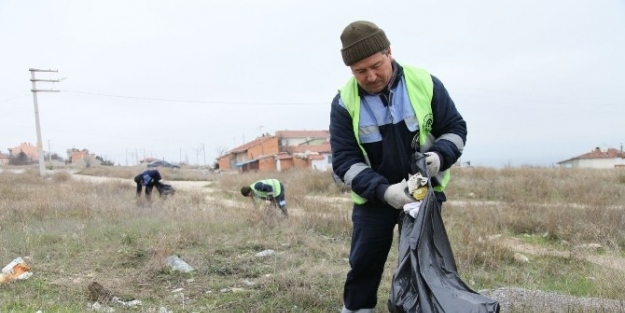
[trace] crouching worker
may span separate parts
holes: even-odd
[[[140,174],[135,176],[134,180],[137,186],[136,191],[136,195],[138,199],[141,195],[142,191],[142,187],[145,187],[145,195],[148,201],[150,201],[153,188],[156,187],[156,188],[161,196],[165,195],[169,192],[163,192],[167,190],[166,185],[161,183],[162,177],[158,170],[152,169],[151,170],[147,170]]]
[[[285,190],[283,184],[276,179],[264,179],[266,180],[261,180],[254,183],[249,186],[243,186],[241,189],[241,194],[246,197],[250,197],[254,202],[262,200],[270,201],[272,204],[281,210],[284,216],[288,216],[286,205],[285,194]]]

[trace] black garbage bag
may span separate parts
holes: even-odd
[[[405,213],[403,220],[399,244],[398,266],[394,274],[387,304],[389,311],[394,313],[431,312],[444,313],[459,312],[466,313],[499,312],[499,303],[495,300],[483,296],[474,291],[463,282],[457,272],[456,264],[440,212],[440,206],[431,187],[432,182],[428,181],[428,191],[415,218]],[[429,178],[424,154],[416,152],[413,172],[417,171]]]
[[[176,191],[173,186],[169,184],[161,183],[160,186],[157,186],[157,190],[158,189],[161,196],[165,197],[169,195],[173,195],[175,192]]]

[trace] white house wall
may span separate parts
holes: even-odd
[[[615,164],[617,164],[615,158],[605,158],[603,159],[583,159],[579,160],[579,167],[582,168],[614,168]]]
[[[315,169],[323,171],[331,170],[332,169],[332,165],[330,161],[330,158],[331,154],[322,153],[321,155],[325,158],[322,160],[312,160],[311,165],[313,169]]]
[[[324,171],[326,171],[328,168],[328,164],[326,160],[312,160],[312,161],[311,165],[313,169]]]

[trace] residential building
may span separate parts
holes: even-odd
[[[277,137],[264,134],[262,136],[257,138],[240,146],[234,148],[218,158],[218,162],[220,170],[225,171],[232,170],[251,171],[260,170],[260,164],[263,159],[271,158],[279,153]],[[268,161],[264,159],[263,165],[270,167]]]
[[[331,167],[331,151],[329,143],[329,131],[308,131],[304,130],[298,131],[281,130],[272,135],[266,134],[227,152],[217,159],[221,170],[257,171],[281,171],[293,168],[308,168],[322,170],[326,170]]]
[[[101,163],[101,161],[97,159],[95,154],[91,154],[88,149],[83,149],[81,150],[73,148],[71,149],[67,149],[67,153],[68,161],[70,164],[89,167],[92,166],[99,166]]]
[[[625,153],[622,146],[620,150],[612,148],[604,148],[596,147],[589,152],[557,163],[560,167],[565,168],[621,168],[625,167]]]
[[[9,165],[10,161],[10,155],[6,154],[0,152],[0,166],[2,166]]]
[[[27,157],[29,161],[33,162],[34,161],[38,161],[39,156],[37,147],[31,144],[32,143],[24,142],[26,143],[21,143],[20,145],[13,148],[8,148],[9,154],[13,157],[18,157],[20,153],[24,153]]]

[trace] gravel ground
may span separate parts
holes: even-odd
[[[483,295],[498,300],[500,304],[502,313],[507,312],[552,312],[556,313],[565,312],[625,312],[625,301],[621,300],[617,300],[596,298],[583,298],[551,292],[545,292],[538,290],[529,290],[520,288],[508,287],[491,290],[483,290],[479,292]]]

